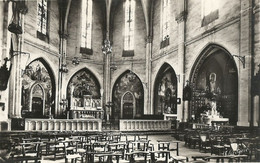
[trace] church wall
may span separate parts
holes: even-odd
[[[212,22],[206,25],[202,26],[202,20],[203,18],[202,13],[202,9],[201,0],[196,0],[192,1],[188,1],[187,8],[188,14],[186,24],[186,41],[188,41],[192,39],[196,36],[206,34],[205,32],[210,31],[213,27],[217,27],[216,28],[223,23],[225,24],[229,22],[234,19],[239,18],[240,10],[240,3],[239,1],[235,1],[223,0],[219,1],[218,18]]]
[[[170,11],[168,16],[169,18],[169,33],[170,41],[169,45],[164,48],[161,48],[160,50],[160,44],[162,40],[161,31],[161,2],[163,1],[160,1],[154,0],[154,6],[153,11],[154,9],[153,18],[153,43],[152,50],[153,52],[152,57],[161,57],[165,51],[170,51],[175,48],[177,47],[178,43],[177,39],[178,35],[178,30],[177,32],[178,26],[177,22],[175,19],[176,6],[174,3],[174,1],[169,1],[170,7]]]
[[[159,70],[164,63],[167,63],[171,65],[174,70],[177,76],[178,72],[179,71],[175,71],[178,70],[178,60],[173,58],[176,58],[172,56],[177,56],[177,50],[178,49],[174,50],[170,53],[168,55],[168,53],[163,56],[159,57],[161,58],[156,58],[152,60],[151,81],[152,81],[151,86],[151,110],[153,114],[154,108],[154,104],[153,106],[154,100],[153,102],[154,94],[155,82],[157,74],[158,74]],[[178,98],[178,93],[177,96]]]
[[[2,15],[0,18],[0,31],[2,31],[0,35],[0,67],[2,66],[4,62],[4,58],[6,57],[7,53],[6,49],[7,43],[6,35],[7,33],[7,28],[6,28],[8,24],[7,19],[7,13],[8,11],[6,6],[8,6],[8,3],[4,3],[3,1],[0,1],[0,15]],[[0,121],[7,121],[8,117],[8,98],[9,96],[8,91],[8,87],[6,90],[0,91],[0,103],[4,104],[4,109],[3,111],[3,106],[1,106],[0,111]],[[1,132],[1,127],[0,130]]]
[[[55,0],[53,1],[48,1],[49,5],[48,6],[48,26],[47,28],[48,38],[44,41],[37,38],[37,1],[29,1],[27,2],[28,8],[28,12],[29,13],[25,14],[24,21],[25,22],[24,27],[24,31],[25,31],[24,35],[25,41],[29,42],[34,45],[42,48],[51,50],[58,55],[59,41],[59,17],[58,2]]]
[[[114,14],[113,31],[112,30],[113,36],[113,42],[112,47],[113,45],[113,50],[114,60],[117,61],[132,60],[130,59],[137,60],[145,60],[146,48],[145,37],[146,39],[146,34],[145,19],[141,3],[141,1],[136,1],[135,14],[135,24],[134,45],[134,56],[132,57],[122,57],[122,54],[124,46],[124,17],[125,13],[124,8],[124,1],[120,1],[117,8],[116,9],[113,14]]]
[[[103,54],[101,50],[101,48],[103,40],[103,30],[102,32],[103,24],[102,26],[103,17],[102,12],[106,11],[102,11],[97,1],[93,1],[92,18],[93,19],[92,24],[92,48],[93,54],[89,54],[80,53],[81,31],[81,0],[74,0],[71,2],[71,6],[68,18],[68,29],[67,50],[67,54],[68,60],[70,60],[74,57],[79,57],[84,63],[84,60],[93,61],[103,62]]]
[[[260,0],[255,0],[255,4],[259,4],[258,5],[254,10],[255,11],[254,22],[254,34],[255,32],[254,41],[254,57],[255,61],[254,70],[255,72],[259,72],[258,71],[260,67],[257,66],[260,64],[260,54],[259,56],[260,52]]]
[[[260,18],[260,0],[255,0],[255,4],[257,4],[257,5],[254,9],[254,14],[255,12],[254,19],[254,34],[255,32],[254,41],[254,74],[252,75],[256,75],[256,73],[260,73],[260,53]],[[254,98],[254,124],[255,126],[259,125],[260,122],[259,121],[260,104],[260,100],[259,96],[260,95],[252,97]],[[259,84],[259,81],[258,82]]]

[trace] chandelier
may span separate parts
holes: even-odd
[[[102,46],[102,50],[103,54],[107,55],[108,53],[109,55],[112,51],[112,47],[109,40],[105,39],[104,42],[104,44]]]

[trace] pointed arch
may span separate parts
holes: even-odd
[[[69,109],[74,109],[78,107],[85,107],[84,100],[86,96],[88,96],[92,99],[93,103],[95,100],[95,106],[90,106],[93,107],[97,107],[101,106],[101,87],[99,82],[95,75],[87,68],[83,68],[73,74],[68,83],[67,88],[68,110]]]
[[[154,110],[154,114],[156,115],[169,114],[177,114],[177,85],[177,77],[175,72],[171,65],[165,62],[166,63],[163,63],[156,76],[154,84]]]
[[[193,97],[195,97],[191,99],[189,110],[189,118],[194,117],[198,120],[202,111],[205,106],[209,106],[213,107],[213,102],[216,106],[217,114],[229,119],[230,124],[236,124],[238,117],[237,118],[238,94],[238,71],[237,66],[232,55],[224,47],[217,44],[210,43],[203,49],[195,61],[191,70],[189,79]]]
[[[112,113],[112,118],[116,119],[114,120],[119,120],[117,119],[122,118],[122,99],[127,92],[131,92],[133,95],[135,103],[135,106],[133,106],[135,109],[135,114],[132,116],[135,118],[142,116],[144,112],[144,90],[143,85],[139,77],[133,72],[129,70],[127,70],[121,74],[116,80],[116,81],[113,86],[112,93],[112,100],[113,104]]]
[[[132,120],[132,117],[133,119],[136,113],[136,102],[134,94],[130,91],[128,91],[124,93],[121,98],[121,112],[120,116],[121,120],[123,118],[127,118],[127,116],[130,116]],[[127,112],[131,114],[126,114],[125,111],[126,113],[126,109],[131,110]],[[129,105],[127,106],[129,107],[124,107],[127,105],[125,104],[131,104]],[[133,99],[130,99],[131,98]]]
[[[45,92],[43,87],[40,83],[36,83],[32,85],[30,89],[30,101],[29,110],[33,112],[34,112],[33,110],[35,109],[33,108],[34,102],[34,98],[42,98],[41,100],[42,102],[42,116],[46,115],[45,114],[44,110],[45,102],[45,96],[46,92]],[[32,94],[36,93],[34,91],[36,87],[39,87],[42,93],[42,94],[41,96],[43,97],[40,97],[38,96],[40,95],[36,95],[39,97],[33,97],[35,96]],[[40,107],[39,104],[38,106]],[[35,108],[38,109],[40,108]],[[36,112],[39,113],[41,112]]]
[[[26,66],[24,72],[23,70],[22,89],[22,99],[21,101],[23,117],[30,117],[39,118],[46,117],[49,113],[51,110],[51,114],[55,115],[55,105],[56,87],[54,75],[52,70],[48,63],[42,58],[37,58],[32,61],[27,65]],[[41,115],[36,114],[38,113],[33,113],[31,109],[31,103],[32,99],[31,92],[30,92],[35,85],[39,85],[42,89],[44,93],[43,108],[43,114]]]

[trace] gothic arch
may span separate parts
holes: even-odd
[[[121,98],[121,112],[120,117],[121,119],[124,118],[124,104],[127,103],[131,103],[133,107],[132,110],[133,108],[132,113],[133,113],[131,119],[135,117],[134,116],[136,113],[136,104],[135,106],[136,102],[135,97],[133,93],[129,91],[128,91],[124,93]],[[134,99],[127,101],[129,100],[125,98],[129,95]]]
[[[189,79],[192,92],[192,98],[190,102],[189,111],[189,118],[198,119],[200,113],[210,101],[214,100],[217,104],[217,110],[219,114],[225,118],[229,118],[229,122],[232,124],[236,124],[237,120],[238,86],[238,72],[237,67],[232,55],[223,47],[219,45],[215,44],[208,44],[202,51],[197,58],[191,70]],[[214,80],[211,79],[214,75]]]
[[[42,107],[42,115],[46,114],[45,113],[44,111],[45,109],[45,94],[46,94],[43,87],[40,83],[35,83],[35,84],[31,86],[30,91],[30,103],[29,110],[32,111],[33,109],[33,97],[34,99],[33,93],[35,92],[33,92],[38,85],[39,87],[42,92],[42,102],[43,100]]]
[[[93,100],[93,101],[97,102],[100,107],[101,103],[101,87],[99,82],[95,75],[88,69],[87,68],[83,68],[75,73],[74,74],[70,79],[67,86],[67,93],[68,105],[68,109],[72,109],[72,107],[84,107],[83,100],[84,102],[84,96],[90,96]]]
[[[129,70],[128,70],[124,72],[119,76],[114,84],[112,91],[112,100],[113,104],[112,113],[112,119],[113,117],[116,121],[117,120],[122,117],[121,108],[122,110],[122,99],[127,92],[131,92],[133,95],[135,103],[135,113],[133,116],[134,118],[142,116],[144,111],[144,90],[143,85],[139,77],[133,72]]]
[[[52,69],[50,67],[48,63],[42,58],[38,58],[32,61],[26,66],[22,76],[23,77],[22,82],[22,99],[21,101],[23,117],[28,117],[37,118],[46,117],[49,113],[51,110],[51,114],[55,115],[55,94],[56,96],[55,80]],[[31,97],[31,92],[35,85],[39,85],[43,91],[44,93],[43,109],[43,113],[42,115],[34,114],[31,109],[32,100]]]
[[[154,115],[170,114],[177,114],[177,79],[176,74],[174,70],[170,64],[166,63],[164,63],[159,70],[156,76],[154,84],[154,105]]]

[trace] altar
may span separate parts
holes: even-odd
[[[104,117],[104,112],[101,105],[101,99],[93,99],[91,95],[84,95],[83,99],[81,98],[77,98],[71,97],[71,109],[69,113],[70,114],[70,118],[75,119],[103,119]]]
[[[217,110],[216,101],[210,101],[211,103],[211,110],[209,110],[201,114],[202,122],[203,120],[204,124],[206,124],[210,126],[216,126],[214,127],[221,125],[225,125],[229,122],[229,118],[225,118],[221,116],[219,112]]]

